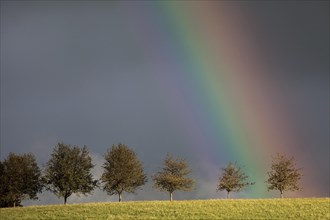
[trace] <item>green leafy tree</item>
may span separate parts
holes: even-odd
[[[55,147],[52,154],[50,159],[47,163],[44,176],[44,182],[48,190],[54,193],[56,196],[64,198],[64,204],[68,203],[67,202],[67,198],[74,194],[81,194],[85,195],[91,192],[97,185],[97,181],[92,178],[91,170],[94,166],[91,161],[91,158],[88,151],[86,145],[82,148],[75,146],[67,145],[63,143],[58,143]]]
[[[103,190],[107,192],[110,195],[118,195],[119,202],[121,202],[123,192],[134,193],[139,188],[147,182],[147,178],[144,172],[142,164],[137,157],[134,151],[128,148],[126,145],[120,143],[117,145],[112,145],[112,148],[108,150],[105,156],[105,162],[103,166],[104,171],[101,177],[101,180],[104,184]]]
[[[161,191],[165,191],[169,193],[170,195],[170,201],[174,200],[173,199],[173,192],[177,190],[190,191],[193,189],[194,184],[194,180],[187,177],[186,176],[191,173],[191,171],[188,167],[188,166],[187,162],[183,159],[174,159],[172,155],[168,154],[164,162],[162,171],[158,172],[154,175],[152,177],[154,183],[153,187],[160,190]]]
[[[224,168],[222,168],[222,173],[219,178],[218,186],[217,187],[217,191],[223,191],[223,190],[227,191],[227,199],[230,198],[230,193],[233,192],[239,192],[250,185],[252,185],[255,183],[251,182],[246,181],[249,177],[242,170],[237,164],[232,164],[230,161],[229,164]]]
[[[1,178],[0,187],[0,207],[7,207],[20,205],[21,201],[26,199],[30,199],[34,200],[39,198],[36,195],[42,191],[41,174],[40,170],[36,162],[35,157],[31,154],[26,154],[18,155],[11,152],[6,159],[2,162],[0,162],[0,174]]]
[[[272,162],[271,169],[267,174],[268,174],[268,178],[266,182],[268,185],[268,191],[271,190],[278,190],[280,193],[281,198],[283,198],[284,191],[294,191],[301,190],[301,187],[299,185],[299,180],[301,179],[302,175],[302,169],[300,168],[296,168],[296,165],[293,156],[289,158],[283,155],[279,154],[278,154],[273,158]]]

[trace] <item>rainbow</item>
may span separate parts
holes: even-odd
[[[271,81],[263,76],[263,72],[268,70],[263,64],[263,59],[253,38],[253,30],[248,30],[243,23],[244,19],[243,14],[238,14],[240,8],[225,2],[212,1],[208,2],[199,1],[183,2],[161,2],[157,3],[158,20],[154,22],[160,23],[171,39],[166,39],[171,42],[165,57],[175,63],[176,68],[172,74],[158,74],[159,80],[167,90],[175,112],[180,112],[178,122],[191,138],[192,146],[200,146],[193,149],[200,158],[200,162],[211,160],[216,160],[224,155],[227,161],[223,161],[223,165],[230,161],[235,161],[244,166],[246,172],[256,184],[250,192],[249,197],[267,197],[267,191],[264,183],[266,179],[266,171],[270,165],[271,156],[277,152],[292,153],[288,147],[294,145],[294,138],[290,129],[290,125],[286,122],[285,103],[278,103],[276,95],[272,90]]]

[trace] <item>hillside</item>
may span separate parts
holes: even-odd
[[[89,203],[83,204],[56,205],[38,206],[34,206],[18,208],[7,208],[1,209],[1,220],[12,219],[286,219],[290,218],[297,219],[330,219],[330,198],[305,198],[301,199],[264,199],[218,200],[201,200],[179,201],[152,201],[130,202]]]

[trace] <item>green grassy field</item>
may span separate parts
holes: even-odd
[[[255,199],[235,200],[205,200],[173,201],[174,202],[165,201],[122,202],[74,204],[70,205],[58,205],[36,206],[13,208],[7,208],[1,209],[1,220],[10,219],[330,219],[330,198],[314,198],[312,199]]]

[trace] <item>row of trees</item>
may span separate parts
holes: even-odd
[[[76,146],[72,146],[62,143],[58,143],[55,147],[43,171],[41,171],[36,162],[35,157],[31,154],[18,155],[10,153],[6,159],[0,162],[0,174],[1,178],[0,187],[0,206],[4,207],[20,205],[21,201],[25,199],[38,199],[37,194],[42,192],[45,189],[52,192],[57,196],[64,199],[64,205],[72,194],[79,194],[86,195],[92,192],[96,187],[100,187],[110,195],[118,195],[119,202],[121,201],[123,192],[134,193],[147,182],[147,177],[144,171],[142,164],[133,150],[129,149],[126,145],[120,143],[111,147],[104,156],[105,161],[103,165],[104,171],[99,180],[94,180],[90,170],[94,167],[86,145],[82,148]],[[162,170],[151,176],[154,188],[169,193],[170,200],[172,201],[174,192],[178,190],[189,191],[193,190],[195,181],[187,176],[191,173],[186,160],[179,158],[174,159],[169,153],[164,161]],[[298,182],[302,176],[301,169],[297,169],[293,157],[289,158],[278,154],[274,159],[266,182],[268,185],[268,190],[278,190],[283,198],[284,191],[294,191],[300,189]],[[227,191],[227,198],[229,198],[231,192],[238,192],[255,183],[248,181],[249,176],[245,174],[241,168],[236,164],[230,163],[222,169],[217,186],[217,191]]]

